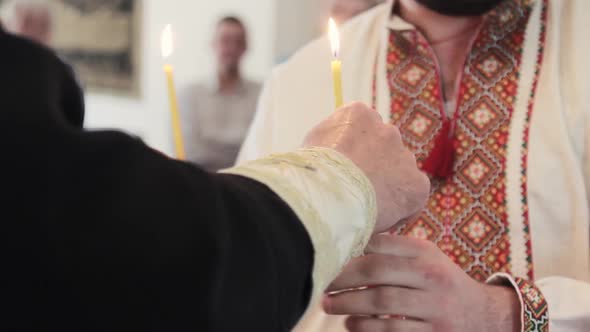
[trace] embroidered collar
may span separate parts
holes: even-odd
[[[387,27],[392,30],[400,31],[411,30],[416,30],[415,26],[410,23],[406,21],[394,12],[397,1],[395,0],[391,0],[389,3],[389,12],[392,14],[387,22]],[[527,9],[525,8],[530,7],[539,0],[504,0],[506,1],[514,3],[522,9]]]
[[[458,101],[455,111],[452,115],[446,113],[441,100],[442,95],[439,66],[426,38],[411,25],[396,15],[391,16],[390,21],[394,26],[390,36],[390,45],[398,52],[393,52],[388,55],[389,66],[399,70],[390,79],[393,101],[392,105],[406,110],[418,107],[415,101],[427,106],[432,123],[438,123],[435,137],[429,143],[424,152],[429,151],[422,160],[422,169],[434,177],[446,179],[454,174],[455,164],[455,140],[459,118],[463,116],[466,104],[465,97],[474,93],[477,98],[485,95],[467,91],[497,91],[497,80],[503,76],[513,79],[517,77],[524,35],[528,20],[534,0],[527,1],[525,6],[525,0],[506,0],[485,15],[479,32],[474,38],[458,83],[457,95],[453,98]],[[498,90],[504,94],[495,100],[506,99],[504,104],[512,105],[514,89],[502,89]],[[511,109],[505,107],[503,113],[509,113]],[[516,82],[502,81],[507,84]],[[506,58],[512,54],[511,60]]]

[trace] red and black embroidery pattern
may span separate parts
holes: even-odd
[[[496,272],[510,273],[510,244],[506,205],[506,151],[511,120],[517,94],[525,31],[531,12],[530,0],[508,0],[488,16],[468,56],[461,81],[455,114],[454,141],[455,162],[453,176],[444,180],[433,179],[433,193],[427,207],[417,220],[403,228],[399,233],[433,241],[456,263],[475,279],[483,281]],[[416,154],[420,166],[432,150],[436,137],[441,130],[446,116],[443,107],[438,66],[427,42],[418,31],[391,31],[387,61],[387,70],[391,99],[391,121],[399,127],[405,142]],[[522,173],[521,188],[528,263],[528,280],[533,280],[532,253],[528,218],[526,170],[527,166],[529,129],[543,56],[548,2],[543,0],[542,22],[538,56],[524,129],[524,140],[522,148]],[[548,306],[541,292],[530,282],[521,278],[515,278],[523,300],[523,332],[549,331]]]
[[[416,221],[403,228],[400,233],[433,241],[455,262],[474,278],[482,281],[495,272],[510,272],[510,247],[506,209],[505,174],[506,148],[511,118],[517,94],[519,74],[525,31],[530,14],[530,7],[518,1],[505,1],[501,6],[487,16],[467,58],[460,85],[455,115],[454,140],[455,152],[454,175],[446,180],[433,180],[433,194],[426,209]],[[391,119],[400,129],[405,142],[417,155],[419,164],[428,156],[446,117],[443,107],[438,66],[427,40],[417,30],[391,31],[387,61],[388,79],[391,95]]]

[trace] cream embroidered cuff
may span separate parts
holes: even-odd
[[[311,238],[315,251],[315,262],[313,270],[314,288],[312,298],[312,303],[320,296],[331,281],[337,276],[341,269],[350,259],[361,255],[372,234],[377,215],[376,198],[374,188],[362,171],[349,160],[334,150],[323,148],[310,148],[290,153],[273,155],[267,158],[250,162],[221,172],[247,177],[265,184],[290,206],[305,226]]]
[[[549,315],[547,302],[542,293],[533,283],[521,278],[516,278],[504,273],[497,273],[488,279],[487,283],[496,285],[507,284],[511,285],[517,293],[521,304],[521,332],[549,332]]]

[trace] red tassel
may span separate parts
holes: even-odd
[[[454,136],[451,130],[451,121],[447,118],[444,122],[439,134],[435,140],[435,144],[430,154],[423,162],[423,170],[427,173],[434,177],[447,178],[453,174],[454,161],[455,157]]]

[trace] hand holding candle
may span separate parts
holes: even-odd
[[[334,92],[335,98],[335,102],[336,108],[340,108],[343,104],[342,81],[342,64],[339,58],[340,44],[340,38],[337,26],[334,20],[330,17],[329,26],[329,35],[330,39],[333,58],[331,65],[333,77]]]
[[[179,115],[177,98],[175,89],[173,67],[169,64],[165,64],[164,69],[167,79],[170,108],[174,141],[175,145],[176,157],[181,160],[185,160],[186,158]],[[164,59],[168,58],[173,52],[173,42],[172,29],[170,25],[167,25],[162,34],[162,44],[161,42],[162,55]]]

